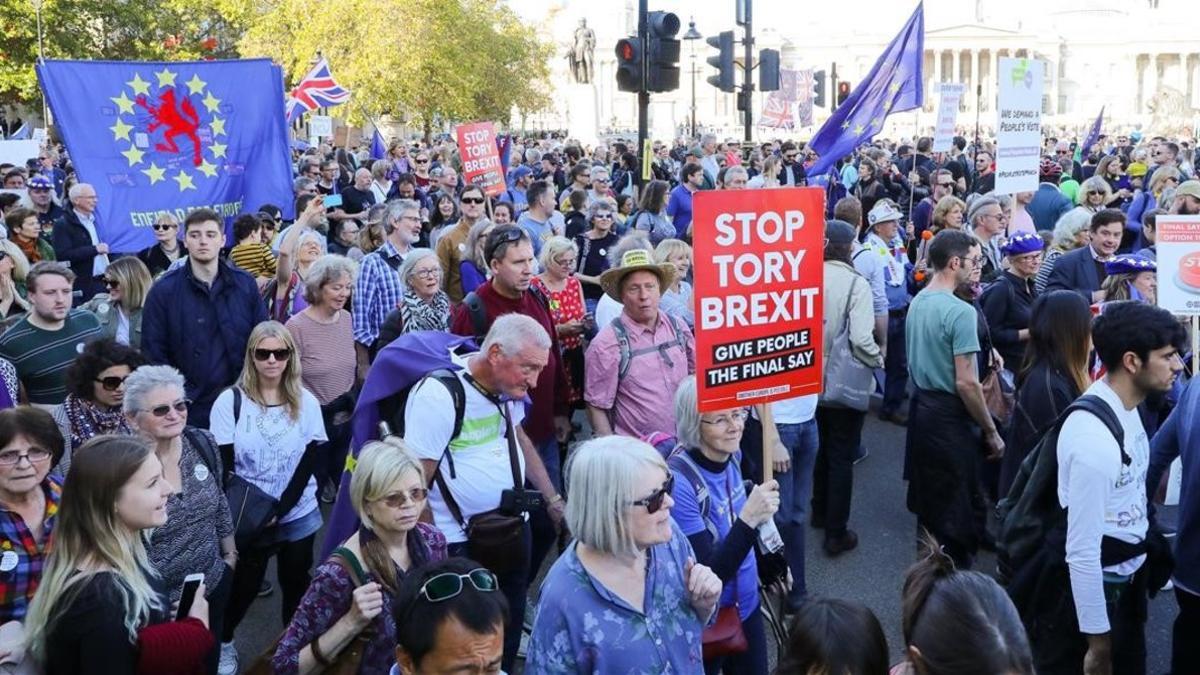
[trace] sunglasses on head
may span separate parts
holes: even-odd
[[[666,481],[661,488],[657,489],[646,498],[634,501],[631,505],[638,506],[645,506],[649,514],[653,514],[659,511],[662,507],[666,496],[673,491],[675,479],[673,473],[667,475]]]
[[[486,246],[487,259],[491,259],[495,251],[499,246],[520,241],[522,237],[523,231],[518,227],[512,226],[499,229],[495,229],[488,235],[487,248]]]
[[[409,503],[418,504],[425,501],[428,495],[428,490],[423,487],[415,487],[405,492],[399,492],[388,495],[379,500],[386,504],[389,508],[401,508]]]
[[[428,579],[422,585],[418,594],[431,603],[436,603],[454,598],[462,592],[465,578],[479,592],[495,592],[499,590],[498,578],[490,571],[484,568],[477,568],[465,574],[461,574],[449,572],[436,575]]]
[[[291,348],[270,349],[257,348],[253,350],[254,359],[260,361],[266,361],[273,356],[276,361],[283,361],[288,359],[291,354]]]
[[[141,411],[151,413],[153,416],[161,418],[167,416],[172,409],[178,412],[183,413],[187,411],[191,401],[188,399],[182,399],[172,404],[164,404],[148,409],[144,409]]]
[[[124,377],[110,376],[109,377],[95,378],[94,382],[100,383],[106,391],[115,391],[125,382],[128,376]]]
[[[156,231],[166,231],[172,229],[177,226],[173,224],[155,224],[151,227]]]

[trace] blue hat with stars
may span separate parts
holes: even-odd
[[[1105,263],[1105,271],[1107,275],[1122,274],[1137,274],[1141,272],[1156,272],[1156,262],[1148,258],[1139,255],[1127,254],[1125,255],[1120,255]]]
[[[1044,248],[1044,242],[1041,236],[1033,233],[1019,233],[1007,241],[1001,248],[1002,253],[1007,256],[1013,256],[1042,251]]]
[[[54,188],[53,182],[45,176],[40,174],[32,177],[27,184],[27,188],[31,190],[53,190]]]

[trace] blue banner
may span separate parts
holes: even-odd
[[[171,213],[181,222],[189,211],[201,207],[213,208],[228,221],[242,212],[255,212],[265,203],[276,204],[289,217],[293,209],[291,160],[283,104],[282,70],[265,59],[229,61],[161,62],[45,61],[36,67],[41,85],[81,181],[94,185],[98,198],[96,217],[99,237],[117,252],[134,252],[154,243],[151,226],[160,213]]]

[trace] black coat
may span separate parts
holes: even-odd
[[[1092,293],[1100,289],[1103,279],[1100,274],[1090,246],[1086,245],[1062,255],[1056,260],[1047,280],[1045,292],[1057,290],[1070,290],[1080,293],[1089,304],[1092,302]]]
[[[1023,362],[1027,342],[1020,340],[1018,336],[1020,330],[1028,328],[1034,296],[1033,280],[1024,281],[1010,272],[1005,271],[985,290],[980,299],[980,305],[987,322],[994,346],[1004,360],[1006,369],[1015,373],[1019,371]]]
[[[1059,416],[1080,394],[1071,378],[1049,363],[1039,362],[1021,379],[1016,390],[1014,410],[1005,438],[1006,450],[1002,459],[999,481],[999,495],[1006,495],[1024,459]]]
[[[67,210],[53,228],[53,244],[57,260],[61,262],[66,262],[76,277],[73,287],[78,296],[75,301],[76,306],[85,302],[95,295],[104,291],[103,281],[93,276],[93,265],[97,250],[89,234],[80,221],[74,210]]]

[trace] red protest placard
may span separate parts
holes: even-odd
[[[496,143],[496,134],[493,122],[479,122],[456,126],[456,136],[462,162],[463,184],[480,186],[488,196],[498,196],[506,192],[506,182]]]
[[[693,194],[694,286],[696,326],[696,362],[700,411],[707,412],[756,404],[820,392],[822,379],[822,303],[824,224],[824,191],[819,188],[785,188],[779,189],[704,191]]]

